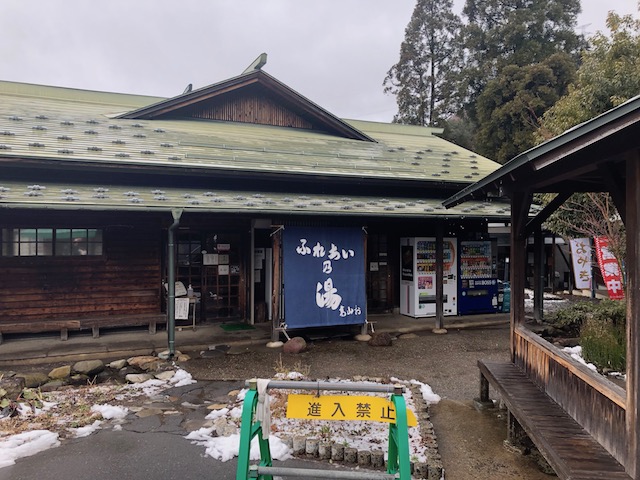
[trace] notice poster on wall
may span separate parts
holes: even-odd
[[[175,298],[175,320],[187,320],[189,311],[189,298]]]
[[[285,320],[288,328],[298,328],[354,324],[364,324],[366,303],[365,284],[364,233],[360,228],[334,228],[286,227],[283,234],[283,252],[285,296]]]

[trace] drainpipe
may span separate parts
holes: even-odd
[[[172,359],[175,354],[175,284],[176,280],[175,259],[175,231],[179,225],[183,210],[172,210],[173,223],[168,230],[168,304],[167,306],[168,312],[167,330],[168,338],[169,358]]]

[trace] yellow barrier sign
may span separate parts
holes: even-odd
[[[286,417],[313,420],[353,420],[395,423],[396,419],[393,402],[385,398],[369,396],[327,395],[315,396],[317,395],[289,394]],[[413,413],[407,408],[407,418],[408,426],[417,426],[417,420]]]

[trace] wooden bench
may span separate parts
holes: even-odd
[[[137,326],[148,326],[149,334],[156,334],[158,324],[166,323],[166,315],[162,314],[151,314],[147,315],[136,315],[95,317],[79,320],[81,329],[86,329],[91,328],[93,338],[99,338],[100,334],[100,328],[111,328]]]
[[[579,480],[594,479],[631,479],[619,462],[600,445],[597,441],[554,401],[534,384],[521,370],[512,363],[494,363],[478,361],[481,376],[480,403],[489,402],[489,383],[497,391],[512,417],[523,430],[561,479]],[[512,436],[512,426],[509,426],[510,434]]]
[[[52,320],[50,321],[37,321],[5,323],[0,323],[0,344],[2,343],[3,339],[2,335],[9,333],[39,333],[56,331],[60,331],[60,336],[63,341],[68,339],[68,330],[78,330],[81,328],[79,320]]]
[[[166,315],[162,314],[148,314],[146,315],[108,316],[100,317],[95,317],[84,319],[28,321],[5,323],[0,323],[0,345],[3,340],[3,334],[14,333],[42,333],[47,332],[60,331],[60,337],[63,341],[68,340],[68,331],[75,330],[91,329],[93,338],[98,338],[100,335],[100,328],[112,328],[136,326],[148,326],[150,335],[157,333],[157,325],[166,323]]]

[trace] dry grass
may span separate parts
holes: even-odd
[[[48,430],[58,434],[60,438],[68,438],[74,435],[72,429],[88,425],[102,418],[100,413],[92,412],[91,407],[97,404],[112,404],[122,405],[141,393],[128,390],[122,385],[108,384],[75,387],[66,387],[56,391],[44,393],[37,390],[28,390],[13,404],[14,408],[20,402],[22,413],[0,419],[0,438],[32,430],[41,429]]]
[[[285,376],[292,372],[296,372],[302,374],[304,378],[309,378],[311,370],[311,366],[307,364],[304,364],[301,360],[297,360],[292,366],[288,366],[284,364],[281,353],[275,363],[274,369],[276,374],[280,374]]]

